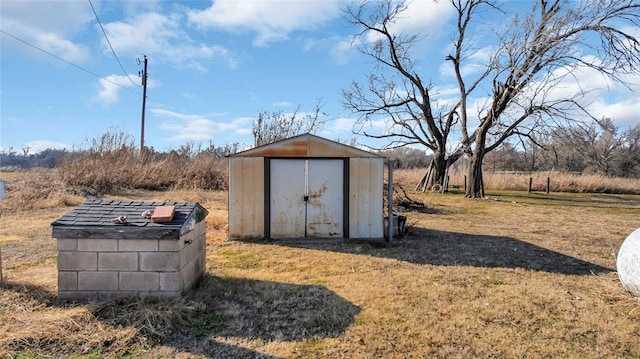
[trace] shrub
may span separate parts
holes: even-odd
[[[94,140],[90,149],[79,153],[71,153],[66,156],[58,170],[59,178],[65,184],[72,187],[88,188],[98,193],[108,193],[118,188],[125,188],[155,190],[180,189],[194,189],[223,190],[227,188],[227,172],[226,161],[204,153],[197,154],[187,151],[160,153],[153,150],[146,150],[141,157],[129,135],[120,134],[105,134],[98,140]]]

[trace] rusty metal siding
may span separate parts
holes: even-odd
[[[340,144],[327,141],[308,141],[308,157],[338,157],[342,158],[347,157],[355,157],[359,155],[357,152],[353,151],[355,149]]]
[[[382,158],[381,156],[356,148],[309,134],[302,135],[280,141],[251,149],[231,155],[230,158],[237,157],[299,157],[310,158],[314,157],[325,158],[329,157],[350,158]]]
[[[350,196],[349,207],[349,236],[352,238],[383,238],[383,201],[382,196],[384,163],[383,158],[351,158],[349,174],[350,178],[349,183],[349,192]]]
[[[229,159],[229,217],[228,221],[229,225],[229,238],[234,239],[245,238],[262,238],[264,234],[264,159],[257,157],[238,157]]]
[[[305,134],[242,152],[229,156],[229,239],[274,237],[279,238],[312,237],[383,238],[383,201],[382,197],[384,158],[376,154],[309,134]],[[312,186],[300,191],[288,181],[301,174],[304,182],[305,172],[296,166],[295,162],[307,164],[313,170],[316,162],[324,164],[313,174],[306,174],[312,179],[305,184]],[[315,206],[307,215],[302,221],[298,219],[304,208]],[[299,202],[301,196],[309,195],[306,203],[302,200],[303,207],[289,204]],[[291,160],[292,168],[277,166]],[[297,225],[300,221],[304,231],[302,235]],[[294,188],[303,193],[289,194]],[[315,191],[320,194],[316,204]]]
[[[247,151],[232,155],[232,157],[307,157],[308,151],[308,142],[302,139],[297,140],[293,140],[281,143],[275,143],[255,148]]]

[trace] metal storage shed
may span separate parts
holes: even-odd
[[[305,134],[255,148],[229,156],[229,239],[274,238],[336,238],[383,239],[383,181],[384,157],[310,134]]]

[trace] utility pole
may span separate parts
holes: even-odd
[[[139,75],[141,78],[143,89],[142,107],[141,122],[141,136],[140,153],[141,158],[144,151],[144,138],[145,116],[146,99],[147,81],[148,76],[147,71],[147,67],[148,61],[146,55],[143,55],[144,68],[142,72],[139,72]],[[140,64],[140,60],[138,58],[138,64]]]

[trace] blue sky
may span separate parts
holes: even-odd
[[[346,23],[340,11],[347,2],[338,0],[296,0],[130,1],[73,0],[69,1],[3,0],[0,4],[0,44],[1,48],[0,97],[0,150],[29,148],[31,153],[47,148],[84,148],[88,141],[107,132],[125,132],[139,141],[142,94],[138,73],[144,53],[148,58],[148,94],[145,127],[145,145],[161,150],[177,148],[188,142],[221,145],[233,142],[252,144],[250,119],[262,111],[311,110],[319,98],[330,120],[317,134],[332,139],[367,141],[351,133],[355,116],[341,107],[341,92],[354,80],[363,79],[372,64],[353,47],[352,36],[359,30]],[[419,71],[441,87],[443,94],[454,82],[444,60],[451,37],[447,32],[453,13],[447,1],[414,0],[406,15],[395,25],[396,31],[417,31],[427,36],[414,53],[423,61]],[[640,100],[638,80],[631,91],[622,90],[590,74],[584,74],[587,82],[600,89],[598,99],[590,104],[596,114],[606,114],[623,126],[637,123]],[[91,5],[95,10],[113,48],[129,77],[121,69],[102,32]],[[377,122],[372,125],[382,130],[384,123]]]

